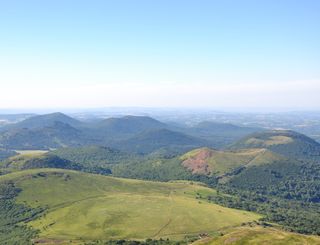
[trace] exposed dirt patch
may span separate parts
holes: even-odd
[[[207,149],[201,149],[195,155],[190,157],[182,162],[182,165],[192,172],[194,174],[201,174],[210,175],[212,171],[208,163],[208,159],[209,159],[213,156],[214,152],[213,150]]]

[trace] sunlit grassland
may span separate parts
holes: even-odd
[[[35,207],[47,207],[47,212],[41,217],[28,224],[33,227],[40,230],[39,238],[63,240],[81,239],[86,240],[133,239],[160,238],[181,239],[188,235],[203,233],[212,233],[221,228],[240,225],[241,223],[259,219],[259,215],[244,211],[226,208],[197,199],[196,195],[215,195],[215,191],[206,187],[186,182],[166,183],[124,179],[91,174],[81,173],[74,171],[51,169],[43,169],[39,170],[29,170],[10,174],[6,176],[0,177],[0,181],[12,179],[22,190],[16,201]]]

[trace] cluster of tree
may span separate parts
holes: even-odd
[[[264,216],[263,221],[274,222],[280,224],[287,230],[307,234],[313,234],[320,235],[320,218],[319,214],[320,210],[320,204],[293,200],[284,199],[280,197],[270,196],[253,191],[241,190],[224,186],[219,186],[218,191],[219,195],[206,197],[210,201],[227,207],[256,212],[261,214]]]
[[[320,163],[308,162],[298,165],[289,162],[280,164],[253,167],[245,171],[238,176],[235,176],[230,182],[230,186],[237,189],[253,191],[263,195],[273,196],[289,200],[294,200],[306,202],[320,203]]]
[[[26,206],[22,204],[17,204],[14,199],[20,191],[20,189],[14,186],[13,182],[9,182],[5,183],[1,183],[0,186],[0,238],[1,244],[32,244],[31,239],[37,235],[37,231],[24,224],[25,223],[32,220],[40,215],[44,210],[40,208],[31,208]]]
[[[128,160],[132,161],[134,159],[138,158],[138,156],[134,154],[131,154],[124,152],[118,150],[113,148],[100,146],[85,146],[87,147],[67,148],[62,148],[51,152],[51,154],[55,155],[59,157],[84,166],[101,167],[107,167],[111,164],[116,164],[124,162]]]

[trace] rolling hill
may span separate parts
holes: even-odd
[[[12,240],[21,236],[34,237],[39,229],[38,243],[48,242],[57,243],[72,240],[76,242],[116,239],[131,239],[138,240],[149,238],[158,239],[162,237],[177,240],[184,239],[185,234],[193,236],[201,232],[212,234],[226,226],[231,226],[254,220],[242,218],[243,211],[226,208],[236,208],[254,211],[264,215],[266,221],[278,223],[287,229],[308,234],[320,234],[319,225],[320,219],[314,216],[320,209],[320,169],[319,144],[308,137],[292,131],[276,130],[257,132],[239,140],[226,150],[218,150],[205,147],[213,143],[202,138],[166,128],[164,124],[148,117],[128,117],[106,120],[100,123],[106,123],[105,130],[100,130],[95,121],[78,127],[68,124],[66,117],[59,115],[64,122],[53,120],[47,125],[40,120],[39,127],[21,128],[13,128],[0,133],[0,142],[3,148],[28,149],[41,149],[60,148],[46,152],[42,151],[18,152],[20,155],[10,156],[1,162],[0,191],[0,237],[7,237]],[[219,196],[214,190],[195,184],[191,185],[190,181],[203,182],[219,190]],[[85,173],[86,172],[122,177],[144,179],[135,181]],[[190,182],[158,183],[144,180],[168,181],[183,179]],[[231,125],[220,125],[222,130],[237,130]],[[217,204],[224,205],[228,213],[222,210]],[[236,223],[233,218],[242,216]],[[260,234],[253,232],[256,238]],[[303,239],[294,235],[294,239]]]
[[[238,170],[241,168],[247,168],[253,166],[257,166],[265,164],[270,164],[277,161],[285,161],[285,158],[266,149],[249,149],[238,151],[219,151],[207,148],[200,148],[189,152],[180,157],[181,162],[182,160],[182,165],[195,174],[200,174],[220,176],[234,170]]]
[[[156,129],[154,130],[150,130],[144,131],[126,140],[121,141],[114,147],[127,151],[141,153],[150,153],[157,150],[162,149],[170,149],[171,151],[180,152],[186,151],[196,147],[206,145],[207,142],[198,138],[194,137],[178,132],[173,131],[166,129]]]
[[[58,112],[49,114],[42,115],[38,115],[30,117],[24,120],[17,123],[8,125],[9,126],[4,127],[5,129],[18,128],[24,128],[33,129],[40,128],[51,127],[57,123],[58,122],[65,124],[67,124],[73,127],[78,127],[84,124],[81,124],[83,123],[79,121],[62,113]]]
[[[9,129],[5,131],[0,133],[0,146],[8,149],[21,150],[34,150],[43,149],[58,148],[68,146],[76,146],[81,145],[85,141],[84,136],[81,131],[67,124],[58,121],[53,123],[53,125],[39,128],[15,128]]]
[[[75,163],[65,159],[63,159],[55,155],[49,153],[38,151],[40,152],[35,152],[29,151],[31,152],[22,153],[8,158],[0,163],[0,167],[8,171],[14,171],[30,169],[43,168],[51,168],[72,169],[76,169],[78,170],[82,168]]]
[[[54,168],[78,170],[84,172],[97,173],[107,175],[111,174],[110,165],[119,163],[121,161],[126,162],[126,160],[134,161],[133,160],[135,156],[120,152],[120,151],[109,148],[97,147],[91,146],[93,147],[69,148],[65,148],[53,151],[25,151],[19,152],[19,154],[8,158],[0,162],[0,170],[5,173],[18,171],[21,170],[41,168]]]
[[[186,133],[199,138],[206,140],[211,143],[209,146],[216,148],[223,148],[248,135],[257,132],[264,131],[264,129],[260,128],[248,127],[240,126],[228,123],[223,123],[211,121],[203,121],[191,127],[184,128],[182,132]]]
[[[23,223],[27,226],[40,231],[34,241],[49,242],[85,241],[119,239],[133,239],[137,240],[149,238],[160,239],[158,238],[182,239],[187,235],[197,235],[201,233],[212,233],[223,227],[240,225],[241,223],[256,220],[261,217],[253,213],[227,208],[196,199],[196,195],[215,195],[215,191],[206,187],[186,182],[164,183],[125,179],[82,173],[74,171],[53,169],[36,169],[12,173],[0,177],[0,184],[9,183],[21,191],[16,193],[13,206],[22,210],[24,206],[30,207],[27,212],[32,214],[32,210],[44,210]],[[14,224],[16,229],[24,224]],[[24,215],[22,211],[18,215]]]
[[[302,134],[293,131],[287,130],[270,130],[272,131],[267,131],[253,134],[246,137],[231,145],[229,148],[235,150],[251,148],[266,148],[272,151],[280,154],[290,158],[307,159],[320,159],[320,144],[314,140]]]
[[[0,134],[0,147],[15,150],[42,150],[55,149],[69,147],[75,147],[95,145],[116,148],[129,152],[146,154],[155,151],[170,155],[177,154],[190,149],[208,144],[206,141],[183,133],[167,129],[169,126],[152,118],[143,116],[126,116],[118,118],[110,118],[97,122],[82,122],[60,113],[49,114],[31,117],[23,121],[4,127]]]
[[[309,138],[293,131],[275,130],[253,134],[231,145],[227,151],[219,151],[206,148],[196,149],[181,156],[181,164],[193,174],[197,174],[211,176],[218,179],[219,183],[226,183],[238,189],[257,190],[274,195],[274,193],[280,194],[275,189],[285,185],[282,190],[282,195],[288,198],[305,198],[310,195],[309,199],[318,202],[320,193],[316,190],[319,183],[315,179],[320,168],[320,144]],[[308,195],[305,191],[309,188]],[[290,195],[287,193],[290,189]],[[310,178],[311,175],[315,177]]]
[[[140,133],[144,131],[164,128],[168,126],[161,122],[150,117],[142,116],[126,116],[118,118],[109,118],[101,121],[94,125],[95,129],[101,133],[106,134],[111,138],[116,137],[127,138]]]

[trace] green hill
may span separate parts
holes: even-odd
[[[79,121],[62,113],[58,112],[49,114],[42,115],[38,115],[30,117],[24,120],[14,124],[9,125],[4,128],[24,128],[33,129],[38,128],[49,127],[53,126],[56,122],[67,124],[73,127],[78,127],[82,125],[83,124]]]
[[[65,148],[58,150],[48,152],[46,151],[22,151],[17,155],[8,158],[0,162],[0,168],[4,173],[21,170],[41,168],[53,168],[70,169],[94,173],[104,174],[108,175],[111,174],[110,165],[118,163],[120,161],[129,160],[133,162],[134,156],[109,148],[97,147],[91,146],[93,147],[71,148]]]
[[[197,147],[205,145],[207,142],[198,138],[193,137],[182,133],[173,131],[166,129],[157,129],[145,131],[130,138],[126,140],[122,141],[115,145],[117,148],[128,151],[140,153],[150,153],[161,149],[165,149],[169,150],[173,152],[182,152]]]
[[[115,137],[123,139],[123,138],[127,138],[140,133],[147,130],[151,130],[165,128],[168,126],[161,122],[150,117],[144,116],[123,116],[125,117],[113,118],[109,118],[97,123],[94,127],[99,132],[103,134],[108,134],[109,138],[115,138]]]
[[[228,123],[223,123],[211,121],[203,121],[191,127],[184,128],[182,131],[183,132],[210,142],[210,147],[219,148],[223,148],[244,137],[250,134],[257,132],[263,131],[263,129],[261,128],[247,127],[235,125]]]
[[[74,169],[78,169],[82,168],[78,165],[70,161],[49,153],[39,152],[34,152],[36,153],[21,154],[13,156],[1,162],[1,163],[0,167],[9,171],[13,171],[30,169],[41,168],[51,168]]]
[[[293,199],[316,202],[317,204],[320,200],[320,194],[319,190],[320,184],[318,178],[320,171],[320,166],[319,161],[315,161],[315,158],[310,159],[306,157],[304,160],[287,157],[264,148],[258,148],[244,149],[233,151],[218,151],[207,148],[200,148],[191,151],[183,155],[179,159],[182,166],[194,175],[199,175],[208,176],[213,179],[216,179],[218,183],[227,185],[237,189],[256,191],[266,194],[280,196],[287,199]],[[209,182],[214,184],[214,181]]]
[[[253,134],[242,139],[230,146],[230,149],[237,150],[241,149],[256,148],[266,148],[272,151],[283,155],[290,158],[307,159],[320,159],[320,144],[314,140],[302,134],[293,131],[285,130],[270,130],[272,131],[267,131]]]
[[[86,147],[67,148],[63,148],[52,151],[50,153],[59,157],[73,162],[84,166],[107,167],[111,164],[116,164],[122,162],[124,162],[129,159],[131,160],[137,156],[123,152],[119,150],[113,148],[100,146],[84,146]]]
[[[84,137],[81,131],[67,124],[60,122],[54,122],[53,125],[41,128],[34,128],[30,129],[26,128],[16,128],[1,132],[0,137],[0,146],[10,149],[29,150],[47,149],[54,148],[58,148],[68,146],[77,146],[83,144],[84,140]]]
[[[199,174],[221,176],[235,170],[240,170],[240,168],[245,168],[267,164],[286,160],[285,158],[266,149],[248,149],[236,151],[219,151],[207,148],[199,148],[201,149],[196,149],[189,152],[180,157],[183,166],[190,170],[194,174]]]
[[[152,118],[144,116],[127,116],[116,118],[110,118],[96,122],[82,122],[61,113],[53,113],[44,115],[34,116],[17,123],[3,127],[0,133],[0,148],[19,150],[42,150],[57,149],[69,147],[77,147],[95,145],[114,148],[133,153],[137,153],[148,154],[152,152],[156,152],[156,154],[169,156],[176,155],[196,147],[211,145],[209,141],[180,132],[168,129],[170,126]]]
[[[259,219],[261,217],[253,213],[227,208],[196,199],[197,195],[216,195],[215,191],[206,187],[186,182],[164,183],[125,179],[82,173],[68,170],[48,169],[36,169],[16,172],[11,174],[0,176],[0,184],[10,183],[20,190],[15,199],[15,205],[23,205],[39,210],[46,210],[41,214],[24,223],[29,227],[40,231],[36,240],[60,242],[73,240],[80,241],[119,239],[135,239],[158,238],[182,239],[187,235],[196,235],[200,233],[211,233],[223,227],[240,225],[241,223]]]

